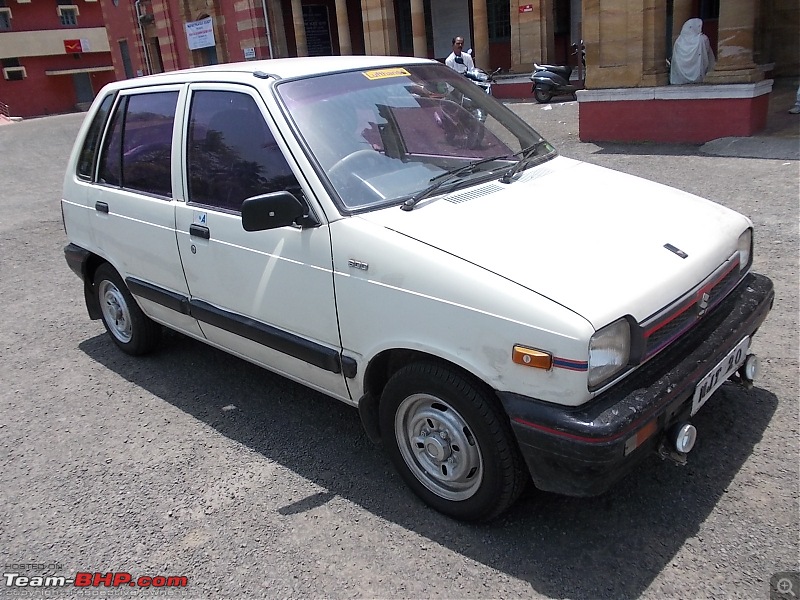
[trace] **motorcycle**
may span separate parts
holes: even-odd
[[[482,69],[475,67],[464,72],[464,76],[480,87],[488,95],[492,96],[492,86],[495,81],[495,76],[503,69],[499,68],[488,74]],[[481,123],[485,123],[486,117],[484,110],[476,106],[465,106]]]
[[[492,86],[495,81],[495,77],[503,68],[498,68],[491,73],[487,73],[481,69],[476,67],[468,70],[463,74],[481,88],[482,88],[487,95],[492,95],[491,92]]]
[[[479,102],[464,94],[456,88],[452,88],[445,98],[450,102],[442,103],[436,117],[438,123],[445,130],[445,138],[448,143],[461,148],[474,149],[479,148],[484,137],[487,114]],[[492,86],[495,81],[495,76],[501,71],[501,67],[488,74],[480,68],[473,68],[466,71],[462,74],[479,87],[487,95],[492,96]]]
[[[540,103],[549,103],[554,96],[570,94],[576,99],[575,93],[579,87],[571,83],[570,79],[574,67],[567,65],[563,66],[540,64],[534,63],[534,69],[530,77],[532,83],[532,92],[536,101]],[[581,41],[580,47],[582,66],[585,70],[585,47]],[[579,49],[578,44],[572,44],[572,55],[576,55]]]

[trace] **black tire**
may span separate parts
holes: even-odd
[[[498,516],[516,501],[529,478],[505,414],[492,394],[452,368],[431,363],[414,363],[401,369],[391,377],[384,390],[379,407],[381,432],[388,454],[404,480],[421,499],[436,510],[457,519],[468,521],[488,521]]]
[[[535,100],[539,103],[549,103],[553,97],[552,89],[536,86],[533,92]]]
[[[474,114],[475,117],[469,125],[469,128],[467,134],[467,149],[476,149],[480,148],[484,136],[485,128],[484,124]]]
[[[109,263],[104,263],[96,270],[94,278],[94,289],[100,306],[102,321],[110,337],[119,348],[130,355],[143,355],[154,349],[160,340],[161,326],[150,319],[143,313],[116,270]]]

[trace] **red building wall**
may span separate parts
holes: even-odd
[[[19,81],[10,81],[0,77],[0,100],[8,105],[11,116],[27,117],[75,111],[79,109],[74,73],[53,74],[58,71],[82,71],[91,85],[91,91],[96,94],[103,85],[115,79],[113,71],[90,71],[111,66],[111,57],[104,45],[94,44],[96,51],[89,47],[89,51],[73,54],[67,52],[63,45],[63,39],[78,39],[84,36],[86,29],[104,29],[101,2],[87,2],[83,0],[73,0],[79,12],[76,26],[65,26],[61,24],[55,2],[36,1],[28,3],[7,2],[6,6],[12,10],[11,30],[0,31],[0,60],[18,59],[19,66],[25,67],[26,77]],[[18,54],[20,34],[27,32],[41,39],[48,39],[48,44],[41,44],[41,49],[29,47],[22,56]],[[95,31],[93,35],[100,39],[104,37],[104,31]]]
[[[160,71],[152,40],[156,37],[161,64],[165,72],[206,64],[211,51],[190,50],[185,28],[186,23],[208,17],[212,17],[215,42],[214,52],[218,63],[245,61],[244,48],[254,48],[256,59],[269,58],[264,21],[263,5],[260,0],[237,2],[215,0],[211,2],[186,0],[141,0],[139,14],[146,15],[140,22],[133,2],[127,3],[121,2],[116,6],[109,2],[102,3],[113,63],[117,79],[124,79],[126,75],[119,42],[126,41],[129,51],[132,76],[148,75],[148,57],[152,73]],[[143,48],[143,37],[148,54],[146,59]]]

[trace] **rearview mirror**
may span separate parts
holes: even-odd
[[[293,225],[311,226],[317,224],[316,220],[309,216],[307,207],[290,192],[286,191],[281,191],[252,197],[245,199],[241,207],[242,225],[245,231],[261,231]]]

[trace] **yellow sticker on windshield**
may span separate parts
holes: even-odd
[[[383,79],[387,78],[409,76],[411,75],[405,68],[389,68],[385,69],[381,69],[362,72],[364,76],[371,80]]]

